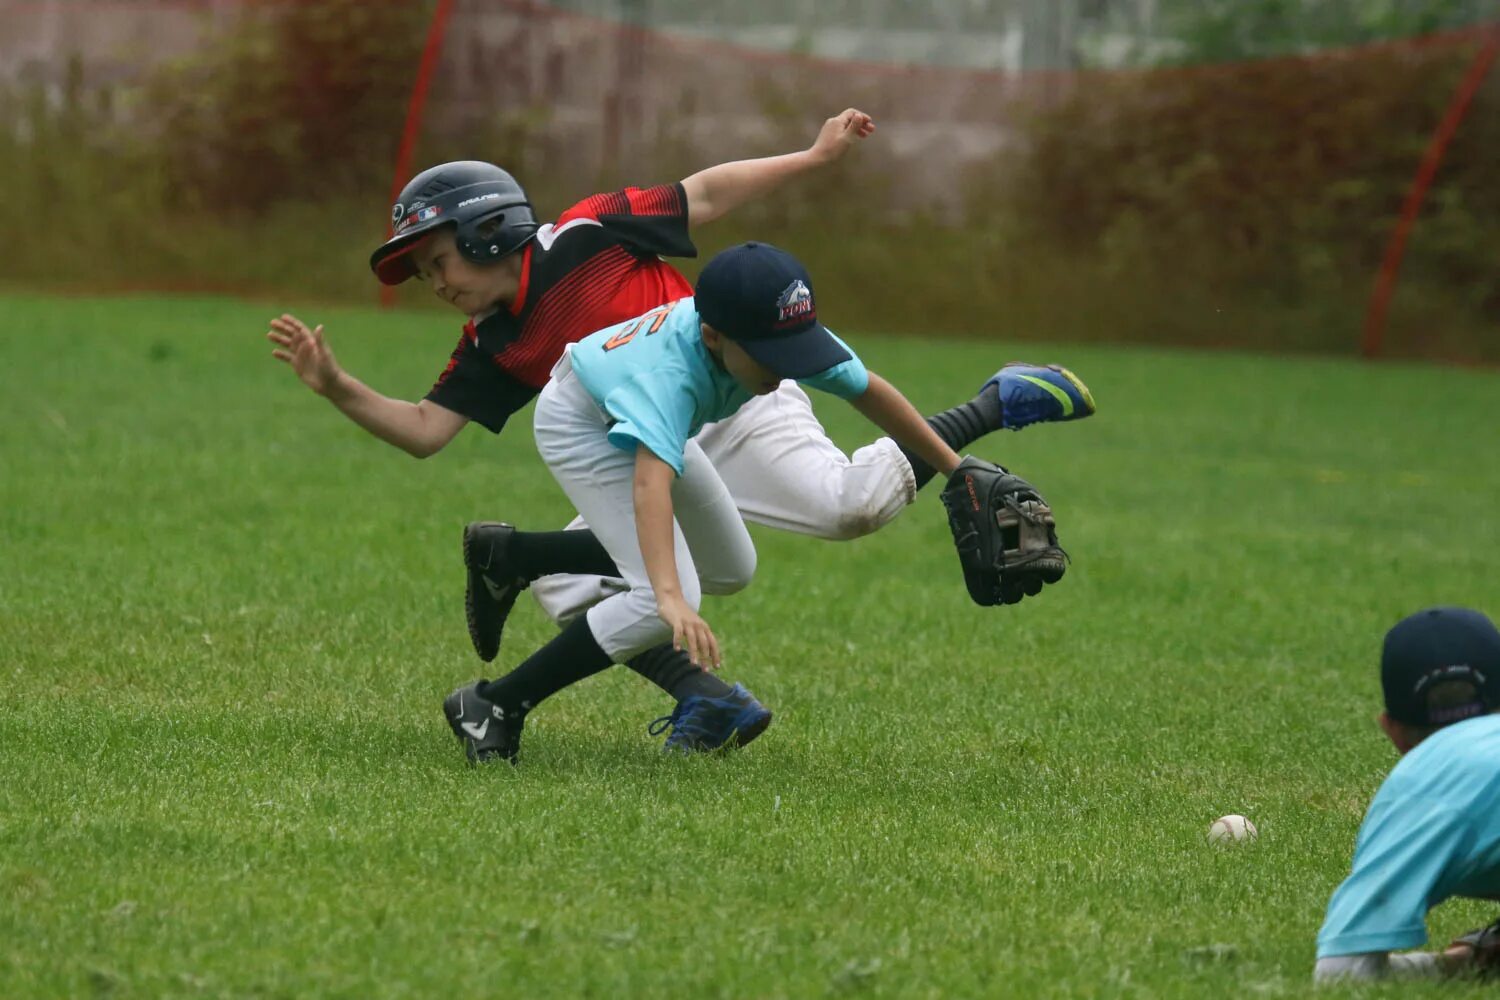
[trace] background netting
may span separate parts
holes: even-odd
[[[514,171],[545,216],[600,188],[673,180],[714,162],[805,147],[823,118],[853,104],[875,114],[880,132],[847,162],[699,232],[705,252],[751,236],[785,245],[807,261],[836,325],[914,333],[1357,350],[1370,291],[1415,172],[1456,91],[1496,29],[1485,25],[1399,42],[1192,68],[1003,72],[787,56],[512,0],[455,0],[431,78],[412,168],[455,157],[491,159]],[[11,284],[91,289],[154,287],[373,300],[365,257],[385,233],[392,169],[434,8],[431,3],[0,2],[0,165],[23,236],[2,259],[0,278]],[[1485,76],[1445,155],[1411,237],[1389,319],[1392,353],[1497,359],[1500,312],[1500,71]]]

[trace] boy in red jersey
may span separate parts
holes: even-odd
[[[836,161],[876,129],[869,115],[850,108],[825,122],[811,147],[791,154],[719,164],[670,185],[595,195],[574,205],[551,224],[538,225],[524,191],[508,173],[490,164],[468,161],[434,166],[410,181],[391,210],[395,234],[372,255],[371,267],[385,284],[419,276],[446,302],[470,317],[443,373],[423,400],[413,403],[385,397],[340,368],[322,334],[287,314],[272,321],[268,337],[303,382],[367,431],[419,458],[439,452],[471,419],[498,433],[509,418],[539,392],[567,343],[693,293],[690,284],[661,257],[696,255],[689,231],[801,175]],[[731,419],[704,429],[699,438],[748,520],[827,538],[858,538],[893,519],[934,472],[886,438],[846,456],[829,441],[802,390],[791,381]],[[551,617],[565,621],[619,587],[613,563],[589,531],[529,533],[522,542],[504,525],[482,522],[465,529],[470,634],[482,659],[495,657],[505,617],[546,550],[550,567],[565,560],[576,575],[546,576],[534,592]],[[1022,378],[1006,367],[971,400],[929,420],[954,450],[998,428],[1088,416],[1094,404],[1070,373],[1027,367]],[[679,717],[692,722],[692,704],[735,695],[728,686],[667,645],[640,654],[628,664],[678,698]],[[1043,392],[1036,382],[1063,383]]]

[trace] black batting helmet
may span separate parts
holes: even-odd
[[[539,226],[523,188],[507,171],[483,161],[454,161],[429,168],[412,179],[403,189],[392,208],[393,235],[371,255],[370,266],[382,283],[395,286],[415,273],[407,255],[424,236],[444,225],[454,224],[458,249],[464,257],[479,264],[496,261],[524,246]]]

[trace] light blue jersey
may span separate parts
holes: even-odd
[[[715,360],[700,338],[700,318],[690,297],[653,310],[641,317],[596,332],[572,345],[570,356],[573,371],[598,405],[615,421],[607,435],[613,446],[633,453],[641,443],[679,474],[683,474],[685,445],[705,424],[729,417],[752,397]],[[868,373],[855,353],[840,341],[850,360],[798,382],[848,400],[862,395],[868,387]]]
[[[1500,716],[1488,715],[1439,729],[1401,759],[1374,797],[1357,838],[1351,874],[1333,894],[1317,943],[1318,958],[1415,948],[1426,942],[1425,917],[1428,910],[1451,896],[1500,898]]]

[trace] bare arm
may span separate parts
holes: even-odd
[[[718,668],[720,661],[717,641],[708,626],[684,598],[675,560],[671,488],[675,471],[642,444],[637,446],[633,493],[637,536],[648,577],[656,597],[660,617],[672,628],[674,649],[686,648],[691,660],[697,665]]]
[[[417,458],[428,458],[446,446],[468,422],[466,417],[427,400],[414,403],[383,396],[344,371],[340,376],[334,388],[325,395],[345,416],[375,436]]]
[[[309,389],[326,398],[351,420],[378,438],[418,458],[425,458],[441,450],[469,422],[462,415],[425,400],[413,403],[384,396],[341,369],[324,339],[322,325],[310,330],[294,316],[285,314],[271,321],[267,337],[274,344],[273,357],[287,363]]]
[[[689,226],[697,226],[721,217],[747,201],[762,196],[793,178],[838,160],[853,145],[874,132],[875,126],[870,116],[855,109],[849,109],[826,121],[813,145],[805,150],[777,156],[729,162],[705,169],[684,179],[682,184],[687,196]]]
[[[850,401],[858,411],[902,446],[914,453],[943,475],[950,475],[960,462],[960,457],[936,434],[910,402],[893,385],[871,371],[868,375],[869,384],[864,394]]]

